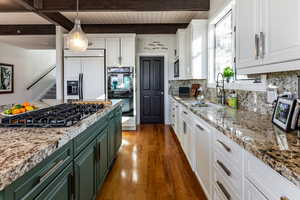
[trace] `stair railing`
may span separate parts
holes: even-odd
[[[43,73],[39,78],[27,87],[27,90],[29,90],[37,84],[45,77],[53,71],[56,67],[57,66],[55,66],[51,67],[48,71],[47,69],[47,72]]]

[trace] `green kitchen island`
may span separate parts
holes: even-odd
[[[121,117],[122,113],[121,106],[121,101],[113,101],[112,105],[105,105],[104,109],[75,124],[74,126],[62,128],[0,128],[0,200],[91,200],[96,198],[96,195],[110,170],[115,159],[122,142],[121,125]]]

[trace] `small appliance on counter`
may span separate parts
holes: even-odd
[[[274,109],[272,118],[272,122],[280,128],[285,131],[292,131],[298,129],[299,129],[299,125],[298,120],[299,122],[300,106],[300,99],[296,99],[287,97],[278,97],[275,108]]]
[[[197,98],[198,94],[199,96],[200,90],[198,89],[202,86],[199,84],[192,84],[191,92],[193,97]]]
[[[186,98],[190,97],[190,88],[188,87],[179,87],[179,97]]]

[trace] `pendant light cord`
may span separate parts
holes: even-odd
[[[78,20],[79,12],[79,0],[77,0],[77,10],[76,17]]]

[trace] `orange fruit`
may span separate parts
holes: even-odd
[[[24,108],[19,109],[20,111],[20,113],[22,113],[26,112],[26,109]]]
[[[12,114],[16,115],[14,114],[20,114],[20,109],[13,109],[12,112]]]
[[[28,102],[25,102],[22,104],[24,107],[32,105]]]

